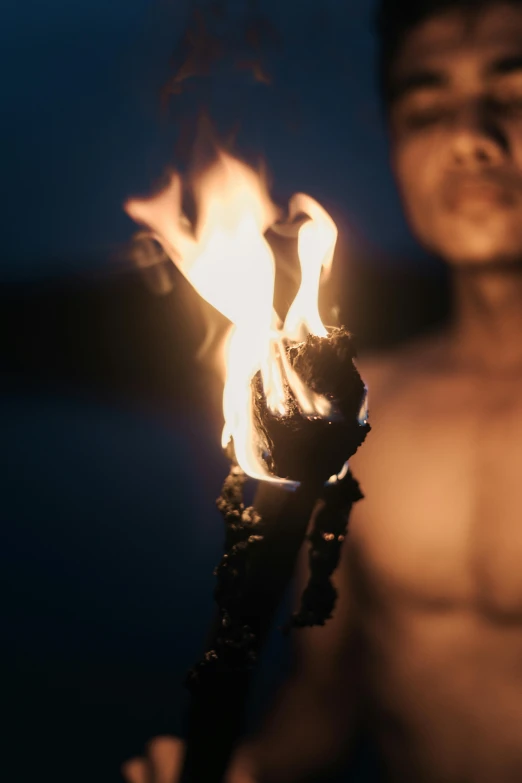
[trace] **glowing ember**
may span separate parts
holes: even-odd
[[[278,220],[279,214],[261,177],[252,168],[220,150],[215,162],[195,177],[192,183],[197,219],[193,226],[182,212],[182,182],[179,174],[173,174],[167,187],[157,195],[143,200],[131,199],[125,205],[126,212],[136,221],[147,226],[178,268],[203,298],[230,320],[232,325],[226,344],[226,368],[223,404],[225,423],[223,434],[224,447],[232,437],[238,465],[253,478],[277,482],[283,481],[270,475],[262,458],[259,439],[253,424],[251,382],[257,372],[261,371],[264,392],[271,412],[282,416],[286,415],[284,381],[288,383],[305,416],[329,418],[332,413],[330,400],[307,388],[290,366],[285,347],[290,342],[302,342],[309,334],[324,338],[328,334],[318,311],[318,296],[321,277],[330,270],[337,237],[337,229],[332,219],[315,200],[304,194],[294,194],[289,205],[289,220],[303,214],[308,217],[298,231],[298,252],[301,268],[301,285],[283,325],[274,309],[275,261],[264,233]]]

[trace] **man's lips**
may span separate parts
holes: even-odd
[[[506,207],[513,206],[520,197],[521,189],[521,183],[515,182],[510,178],[504,177],[464,177],[460,178],[453,178],[446,181],[444,189],[444,200],[450,208],[456,209],[483,205],[490,206],[502,206]]]

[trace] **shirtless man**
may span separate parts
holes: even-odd
[[[387,781],[402,783],[522,783],[522,0],[465,3],[458,0],[382,0],[383,85],[389,121],[392,162],[408,219],[420,242],[451,265],[454,299],[454,318],[444,331],[406,346],[393,354],[360,362],[370,390],[372,432],[352,463],[366,498],[355,507],[337,578],[341,598],[334,617],[326,627],[302,632],[295,673],[265,727],[248,751],[253,780],[283,783],[308,779],[349,753],[359,726],[364,725],[379,747]]]

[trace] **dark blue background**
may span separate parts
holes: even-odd
[[[173,126],[160,127],[158,94],[169,73],[169,60],[195,3],[184,0],[122,0],[67,3],[57,0],[46,3],[9,1],[3,9],[0,37],[0,62],[4,83],[1,106],[4,227],[1,277],[24,277],[83,269],[106,263],[105,250],[128,237],[129,225],[120,205],[132,191],[144,191],[159,174],[171,151]],[[278,189],[303,189],[332,204],[345,215],[353,235],[388,256],[412,254],[415,247],[404,225],[387,164],[387,153],[374,81],[374,42],[371,32],[372,2],[264,0],[259,9],[279,31],[280,49],[266,53],[273,80],[271,86],[257,84],[247,75],[215,74],[208,80],[214,114],[242,121],[250,146],[264,151]],[[228,1],[229,25],[240,28],[248,3]]]
[[[375,285],[417,262],[417,270],[431,268],[405,227],[387,163],[386,144],[374,82],[374,42],[370,27],[372,4],[363,1],[265,0],[259,9],[280,34],[281,45],[265,52],[272,85],[260,84],[225,60],[164,118],[160,111],[159,93],[169,74],[169,61],[195,4],[178,0],[94,0],[9,2],[3,6],[0,30],[2,198],[3,219],[0,288],[3,317],[2,340],[6,349],[0,427],[2,435],[2,545],[0,553],[4,601],[2,626],[8,743],[4,762],[15,770],[9,780],[117,780],[118,764],[157,732],[179,729],[184,697],[180,679],[198,654],[212,611],[212,570],[220,555],[223,530],[213,503],[227,467],[219,446],[218,384],[188,361],[187,338],[197,327],[183,310],[184,287],[178,285],[171,298],[156,299],[128,281],[133,273],[114,254],[135,230],[120,208],[127,195],[147,190],[171,158],[180,116],[203,96],[219,126],[241,121],[238,145],[265,156],[278,194],[304,190],[319,198],[339,220],[345,251],[340,281],[351,279],[351,267],[368,268]],[[395,301],[368,297],[386,325],[361,319],[360,338],[391,330],[386,320],[405,308],[398,282]],[[257,690],[264,693],[283,667],[281,644],[274,641]],[[228,32],[241,29],[247,4],[228,2]]]

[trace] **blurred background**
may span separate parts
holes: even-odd
[[[159,268],[173,285],[162,295],[153,292],[133,262],[129,242],[136,229],[121,208],[128,195],[148,192],[169,164],[184,165],[187,121],[203,104],[221,133],[235,132],[238,153],[266,160],[276,194],[283,200],[298,189],[312,194],[331,212],[341,232],[328,302],[339,307],[340,320],[355,333],[359,352],[378,351],[427,328],[444,316],[448,302],[443,271],[415,245],[404,222],[387,161],[386,141],[376,87],[372,29],[373,0],[284,0],[197,2],[193,0],[50,0],[46,3],[9,1],[3,7],[0,54],[4,83],[1,116],[3,242],[0,260],[2,491],[2,544],[0,552],[4,602],[1,627],[4,662],[3,708],[8,726],[2,763],[10,781],[119,781],[118,766],[157,733],[180,730],[184,702],[183,675],[199,654],[212,611],[213,568],[220,558],[223,527],[213,504],[228,466],[220,450],[219,380],[195,356],[205,334],[195,295],[180,276]],[[259,673],[252,721],[284,669],[285,646],[275,634]]]

